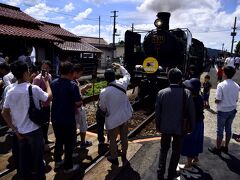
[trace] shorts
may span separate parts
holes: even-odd
[[[78,128],[80,129],[80,132],[86,132],[88,128],[87,122],[86,111],[84,107],[80,107],[79,109],[78,107],[76,114],[75,112],[75,116],[77,127]]]

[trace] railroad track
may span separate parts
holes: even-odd
[[[79,177],[79,176],[82,177],[88,172],[94,168],[94,166],[95,166],[109,154],[109,151],[107,150],[103,152],[100,154],[93,159],[92,159],[90,163],[88,163],[84,168],[84,175],[82,172],[83,170],[80,170],[82,171],[77,173],[70,179],[75,179]],[[132,138],[136,136],[138,134],[154,119],[155,113],[151,112],[149,116],[148,116],[138,125],[130,131],[129,130],[128,137],[128,138]],[[0,178],[3,178],[10,173],[16,169],[13,168],[7,168],[0,172]],[[85,104],[90,102],[95,101],[98,99],[98,95],[93,96],[95,97],[89,97],[85,99]],[[135,101],[132,105],[135,110],[141,108],[141,102],[139,101]],[[95,131],[97,127],[97,125],[98,124],[94,123],[90,126],[89,125],[88,131]],[[53,150],[54,146],[53,144],[51,147],[50,145],[50,150]]]
[[[132,138],[139,134],[146,126],[154,120],[155,116],[155,112],[153,112],[145,118],[141,123],[131,130],[129,131],[128,135],[128,139]],[[105,158],[109,155],[109,150],[106,151],[106,152],[101,155],[101,154],[96,158],[94,159],[89,167],[88,166],[84,172],[84,174],[88,173],[90,171],[99,163]],[[132,105],[136,112],[140,107],[142,102],[140,101],[135,101]],[[83,178],[81,174],[81,177],[80,177],[76,175],[73,179],[76,179]],[[117,142],[120,143],[120,141]]]

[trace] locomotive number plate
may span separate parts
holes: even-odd
[[[159,67],[158,62],[154,57],[150,57],[146,58],[143,62],[143,67],[145,72],[148,73],[155,73],[157,71],[158,67]]]
[[[152,43],[157,44],[161,44],[165,42],[165,36],[163,35],[154,35],[152,38]]]

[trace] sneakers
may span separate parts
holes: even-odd
[[[92,146],[92,142],[90,141],[84,141],[86,142],[81,142],[80,147],[81,148],[85,148],[91,146]]]
[[[214,154],[219,155],[221,155],[221,149],[219,149],[215,147],[211,148],[213,147],[209,147],[208,150]]]
[[[109,157],[108,155],[107,160],[113,164],[114,165],[118,166],[119,165],[118,158],[114,159],[112,159],[110,155]]]
[[[57,169],[61,167],[64,163],[64,160],[57,162],[55,162],[55,169]]]
[[[79,169],[80,168],[79,164],[74,164],[72,168],[65,170],[64,169],[64,173],[68,174],[69,173],[73,172]]]
[[[225,146],[221,146],[221,151],[226,154],[228,153],[228,147]]]

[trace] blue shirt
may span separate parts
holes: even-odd
[[[67,79],[61,78],[59,78],[54,80],[51,84],[52,94],[53,94],[52,107],[51,118],[53,123],[55,123],[59,125],[68,126],[76,125],[75,116],[75,102],[80,102],[81,98],[79,91],[79,87],[72,81]]]

